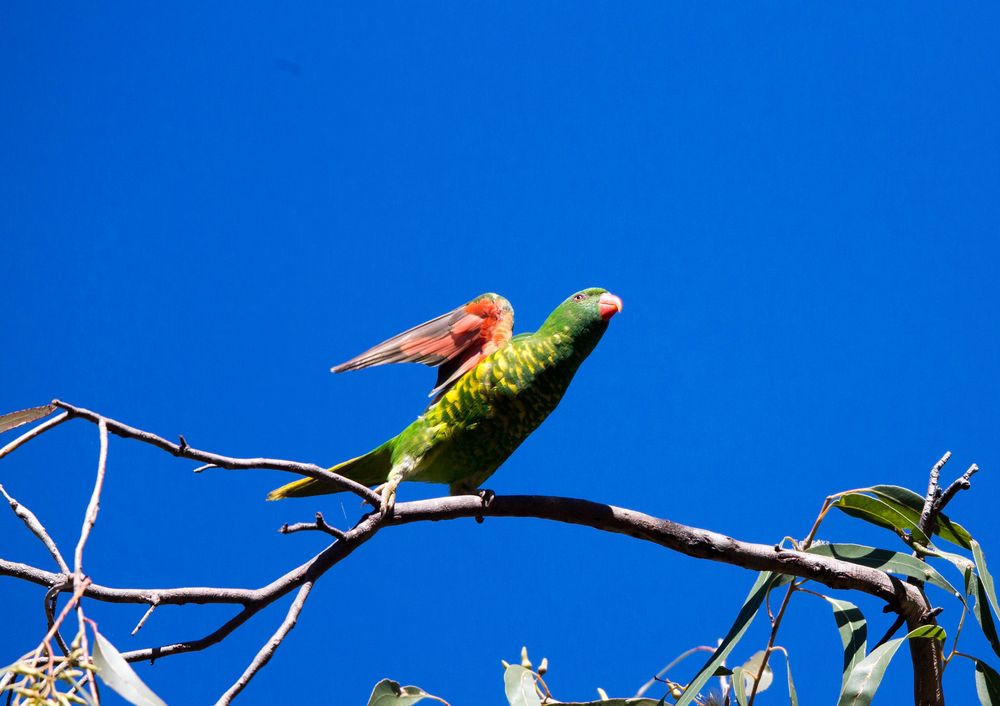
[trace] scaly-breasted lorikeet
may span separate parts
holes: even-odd
[[[406,480],[449,484],[451,494],[474,494],[479,487],[543,421],[555,409],[580,364],[596,346],[613,315],[621,311],[621,299],[601,288],[590,288],[572,295],[556,308],[535,333],[512,336],[513,310],[507,299],[492,293],[483,294],[454,310],[396,336],[331,370],[338,372],[397,362],[417,362],[439,368],[437,384],[431,394],[435,398],[419,417],[396,436],[366,454],[333,466],[330,470],[366,485],[380,485],[384,512],[392,507],[399,482]],[[339,492],[338,486],[307,477],[271,491],[268,500]]]

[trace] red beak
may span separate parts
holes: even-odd
[[[602,319],[607,321],[617,313],[622,312],[622,301],[619,297],[608,292],[604,292],[599,299],[599,313]]]

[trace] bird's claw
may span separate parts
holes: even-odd
[[[381,505],[379,510],[383,517],[391,517],[393,513],[396,499],[396,491],[399,481],[397,480],[391,480],[380,486]]]
[[[481,500],[483,509],[489,508],[495,497],[494,491],[487,489],[479,489],[476,493]],[[484,520],[483,514],[477,514],[475,518],[476,522],[481,524]]]

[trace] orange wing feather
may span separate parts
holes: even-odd
[[[513,310],[506,298],[488,292],[454,310],[408,330],[331,369],[336,373],[397,362],[415,362],[439,368],[437,384],[430,394],[434,396],[442,393],[483,358],[506,344],[512,336]]]

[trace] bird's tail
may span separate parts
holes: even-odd
[[[392,464],[392,441],[390,440],[366,454],[343,462],[330,468],[331,472],[344,476],[364,485],[371,486],[386,481]],[[343,489],[329,482],[312,478],[305,478],[275,489],[268,494],[267,500],[277,500],[290,497],[303,497],[341,492]]]

